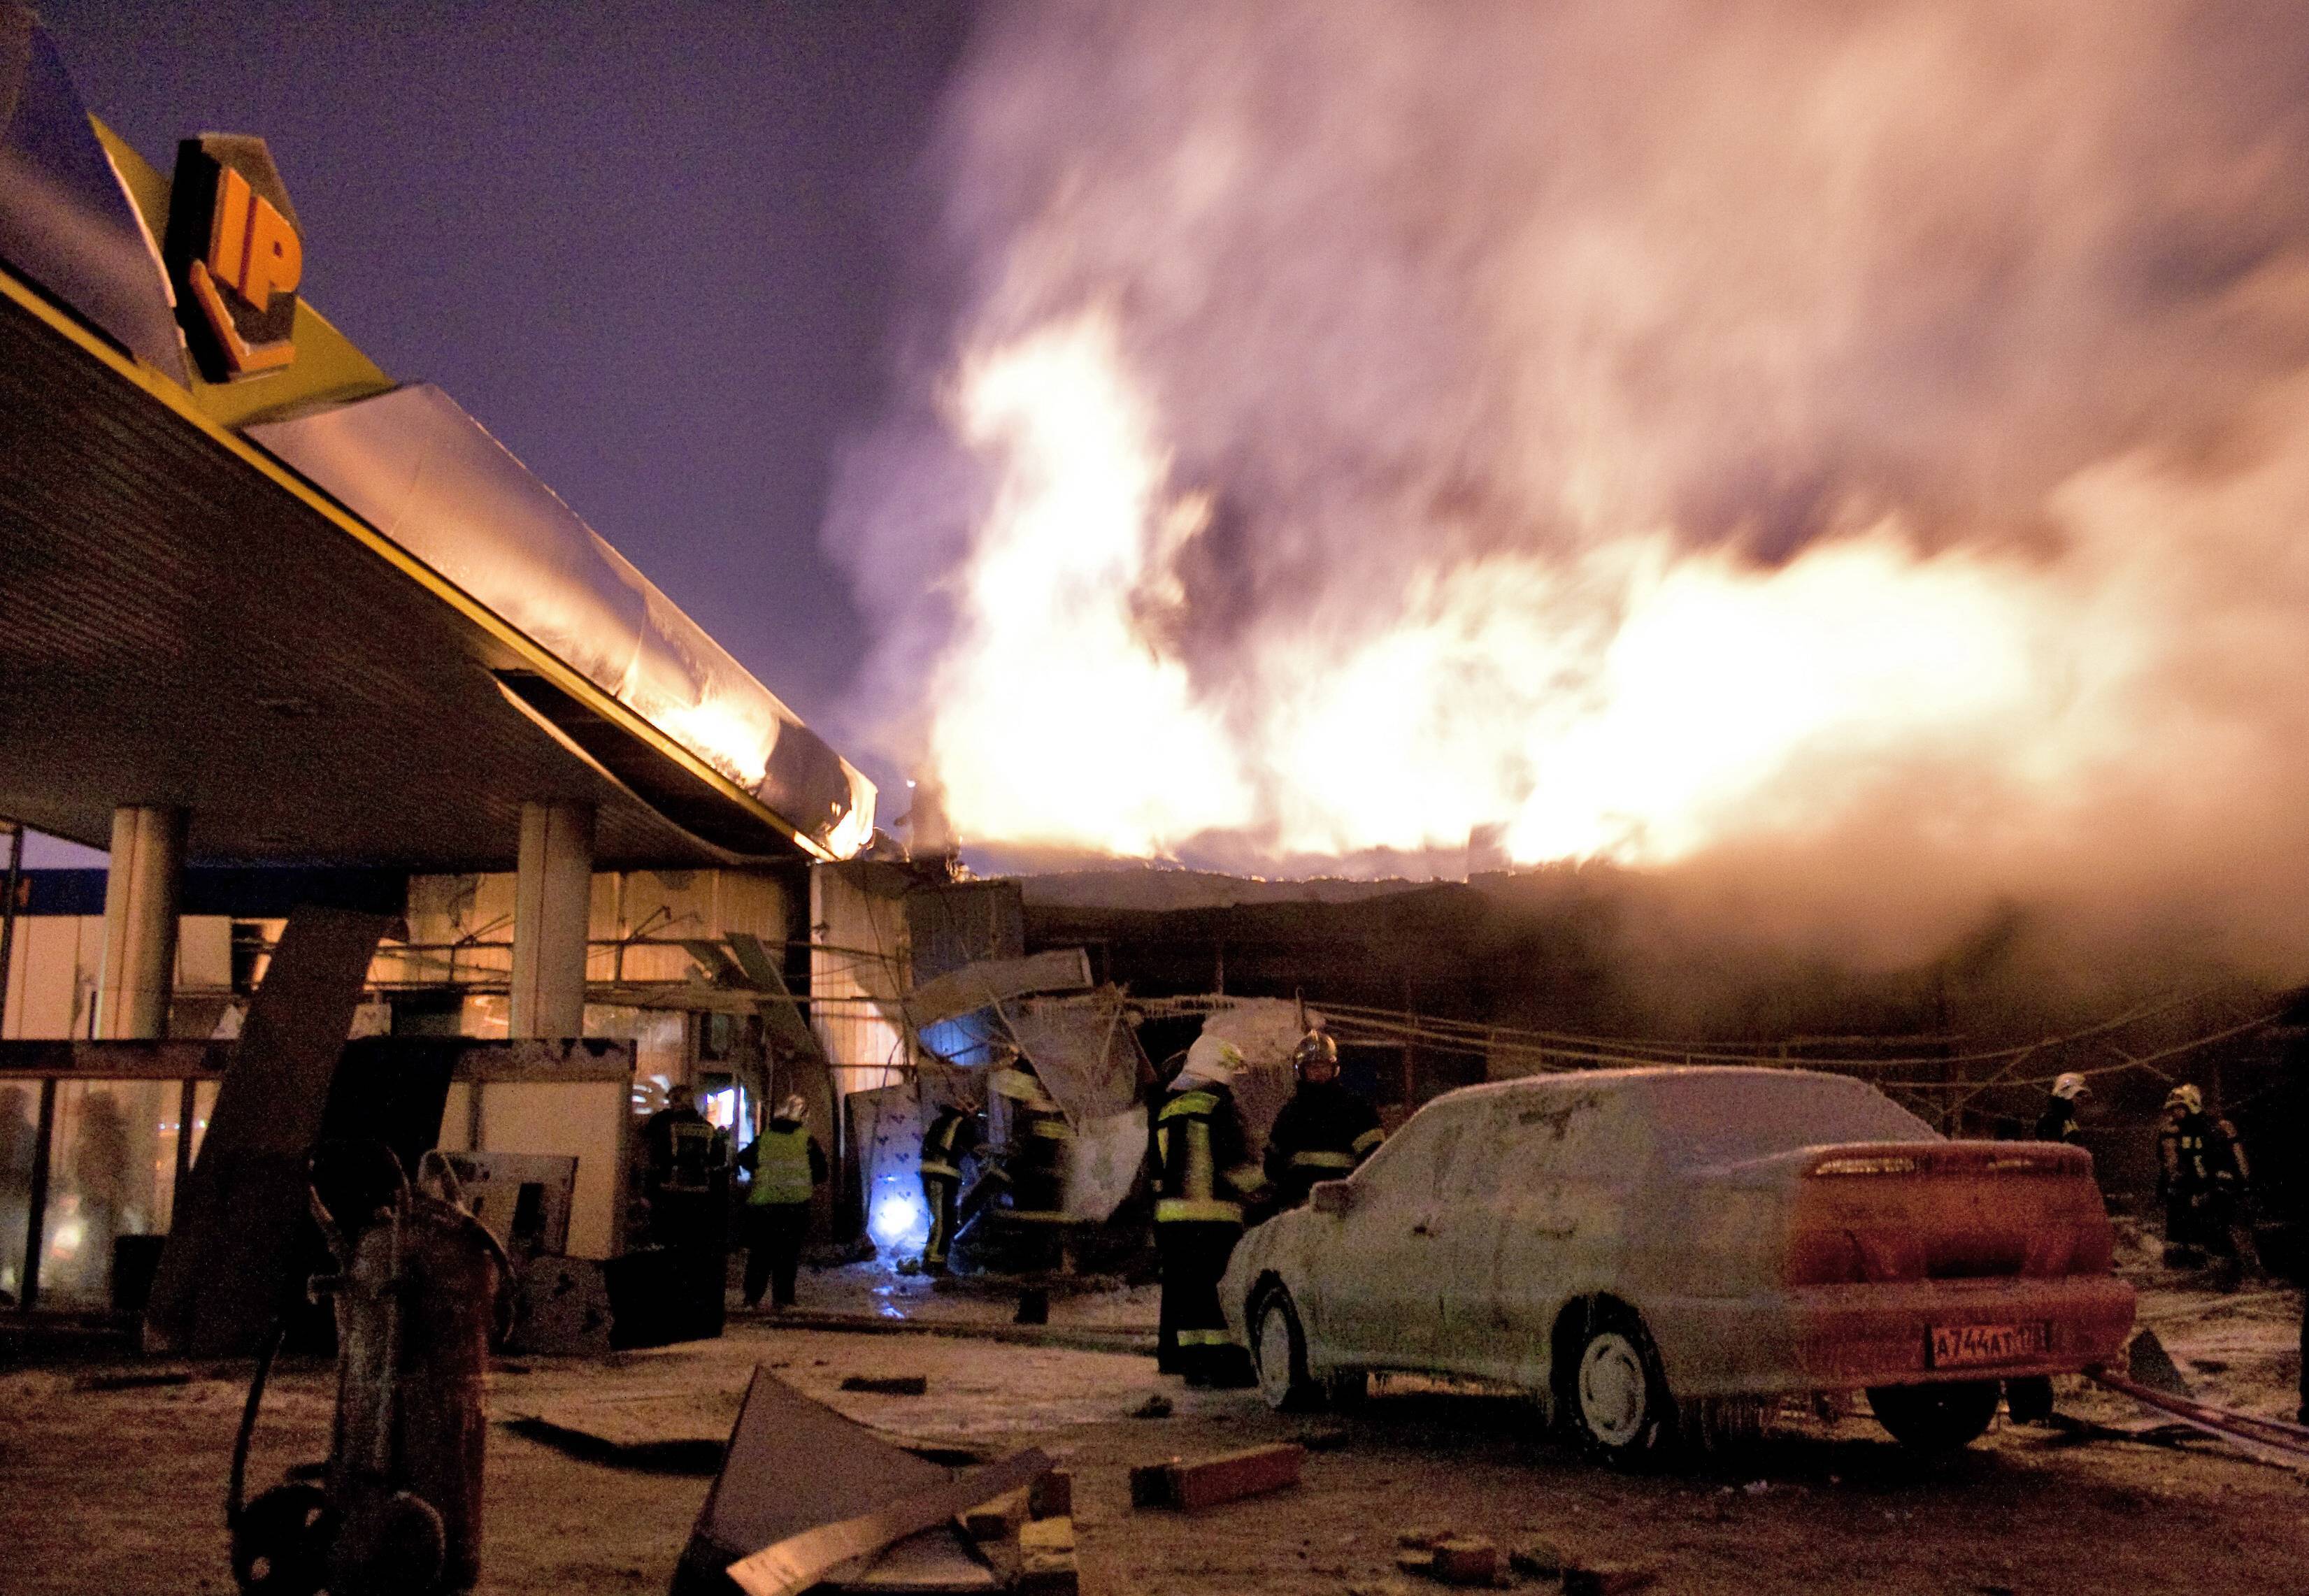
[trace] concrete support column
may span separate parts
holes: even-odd
[[[144,1040],[164,1038],[172,991],[178,927],[179,889],[186,833],[185,812],[163,807],[124,806],[115,810],[106,893],[104,951],[96,1002],[96,1037],[106,1040]]]
[[[576,804],[529,803],[523,808],[515,893],[510,1031],[516,1038],[572,1038],[582,1035],[595,816],[589,807]]]

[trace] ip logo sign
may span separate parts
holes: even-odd
[[[188,344],[211,381],[223,381],[285,367],[294,359],[293,329],[302,263],[301,237],[286,191],[262,139],[212,134],[181,142],[174,178],[164,253]]]

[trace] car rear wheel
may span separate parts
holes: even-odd
[[[1615,1463],[1631,1463],[1648,1457],[1673,1435],[1674,1410],[1656,1350],[1639,1318],[1627,1309],[1602,1309],[1591,1318],[1586,1338],[1569,1373],[1568,1415],[1584,1446],[1593,1454]]]
[[[1294,1306],[1286,1289],[1276,1284],[1259,1298],[1254,1316],[1251,1341],[1259,1393],[1270,1409],[1278,1411],[1300,1411],[1320,1406],[1322,1387],[1309,1375],[1305,1338]]]
[[[1985,1432],[1994,1417],[2000,1397],[2000,1383],[1991,1380],[1869,1388],[1870,1407],[1880,1423],[1904,1446],[1930,1455],[1959,1451]]]

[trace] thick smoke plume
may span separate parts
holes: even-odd
[[[2309,959],[2309,21],[2296,5],[1935,0],[1867,5],[1613,0],[1586,4],[1027,4],[988,14],[950,95],[935,168],[947,202],[934,275],[951,311],[909,343],[912,403],[852,450],[829,532],[879,630],[859,717],[889,754],[937,780],[965,838],[1281,871],[1415,869],[1587,858],[1688,876],[1737,914],[1900,948],[1950,935],[2000,897],[2220,934],[2273,974]]]

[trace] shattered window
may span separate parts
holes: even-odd
[[[109,1305],[116,1244],[121,1238],[157,1234],[166,1230],[174,1182],[183,1083],[175,1080],[61,1082],[57,1085],[39,1293],[44,1306],[99,1307]]]
[[[0,1083],[0,1291],[11,1304],[21,1300],[25,1248],[28,1232],[31,1179],[37,1129],[38,1084],[27,1082]]]

